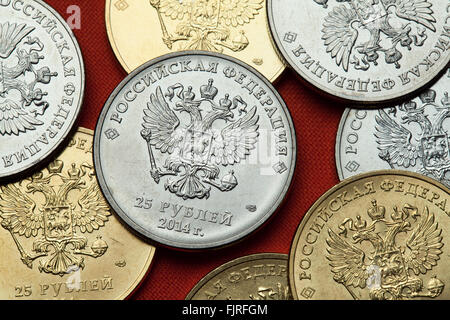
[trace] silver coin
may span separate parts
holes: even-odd
[[[56,11],[40,0],[6,0],[0,2],[0,172],[0,178],[6,178],[31,169],[53,154],[70,133],[77,118],[82,104],[84,89],[84,64],[78,44],[72,32],[65,21]]]
[[[136,231],[149,239],[171,247],[183,249],[203,249],[220,247],[240,240],[260,227],[279,207],[291,183],[296,159],[296,142],[293,124],[285,103],[270,83],[253,68],[235,59],[219,54],[193,51],[170,54],[146,63],[131,74],[118,86],[105,105],[95,131],[94,160],[101,188],[107,199],[119,216]]]
[[[298,74],[311,84],[331,96],[353,103],[375,104],[390,102],[414,93],[424,87],[441,74],[450,60],[450,4],[448,0],[268,0],[268,11],[271,30],[277,45],[285,59]]]
[[[344,112],[338,131],[336,147],[336,161],[340,179],[344,179],[357,174],[374,170],[391,169],[408,170],[428,176],[450,187],[450,69],[447,74],[443,77],[431,88],[424,91],[416,98],[397,106],[378,110],[348,109]]]

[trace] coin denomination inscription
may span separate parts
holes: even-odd
[[[447,287],[450,280],[446,272],[449,263],[444,259],[448,254],[448,221],[450,214],[449,194],[443,185],[438,185],[430,179],[400,171],[379,171],[371,175],[358,176],[351,180],[346,180],[323,196],[313,207],[300,227],[291,250],[293,256],[289,265],[293,267],[291,285],[298,299],[355,299],[398,300],[424,298],[437,298],[448,299],[449,292]],[[307,297],[304,293],[309,288],[314,289],[314,296]],[[334,290],[324,290],[325,286]]]
[[[291,120],[282,100],[267,82],[251,69],[241,65],[233,59],[213,53],[191,52],[172,54],[150,62],[132,74],[118,88],[106,105],[96,131],[97,144],[94,153],[103,191],[111,197],[111,203],[116,203],[115,211],[123,214],[135,228],[145,235],[166,244],[183,243],[195,246],[210,245],[223,238],[234,237],[239,233],[245,233],[244,224],[252,230],[270,212],[285,188],[289,185],[295,157],[295,139]],[[260,187],[249,187],[257,183]]]
[[[69,133],[81,107],[84,88],[84,68],[80,50],[71,31],[63,19],[42,1],[4,1],[0,3],[0,15],[2,19],[0,26],[0,165],[0,178],[9,176],[25,171],[49,156]]]
[[[450,38],[450,6],[445,1],[427,0],[412,1],[408,0],[382,0],[378,1],[366,0],[330,1],[313,0],[305,1],[306,10],[297,0],[290,0],[286,3],[272,0],[269,4],[270,22],[275,39],[284,56],[300,75],[319,88],[336,97],[363,103],[375,103],[393,100],[422,88],[442,71],[450,60],[449,50]],[[301,28],[306,25],[314,27]]]
[[[192,1],[164,0],[137,1],[128,3],[111,0],[106,0],[106,22],[109,38],[117,57],[128,72],[132,71],[147,61],[169,53],[188,50],[202,50],[230,55],[251,65],[265,75],[269,80],[274,81],[284,69],[284,64],[278,55],[270,36],[266,12],[266,5],[264,0],[250,0],[244,1],[234,0]]]
[[[85,299],[124,298],[132,291],[144,274],[153,256],[154,248],[133,237],[116,219],[102,195],[97,182],[92,162],[92,132],[84,129],[79,129],[64,152],[45,168],[26,179],[18,182],[0,186],[0,236],[2,247],[0,266],[5,271],[0,277],[1,284],[0,299]],[[137,246],[140,252],[132,252]],[[118,269],[116,261],[120,261]]]
[[[336,144],[336,158],[339,176],[343,179],[355,174],[380,169],[392,168],[413,171],[426,175],[450,187],[450,141],[448,136],[450,111],[450,100],[448,86],[450,82],[450,74],[448,73],[430,89],[425,90],[416,98],[398,106],[377,110],[346,110],[342,118]]]
[[[292,298],[287,281],[287,255],[277,254],[256,254],[250,256],[239,258],[225,264],[206,275],[190,292],[185,299],[189,300],[288,300]]]

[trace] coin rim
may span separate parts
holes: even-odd
[[[289,261],[288,258],[289,258],[287,254],[277,253],[257,253],[237,258],[223,264],[211,271],[203,277],[197,283],[190,291],[186,296],[184,300],[190,300],[213,278],[217,275],[224,272],[228,269],[247,262],[251,261],[269,259],[286,261],[286,267]],[[287,281],[287,282],[289,286],[289,282]]]
[[[289,253],[288,273],[289,285],[292,295],[295,300],[299,300],[294,280],[295,276],[294,271],[294,259],[299,243],[299,239],[303,232],[304,227],[318,207],[332,194],[346,186],[355,182],[356,181],[368,178],[386,175],[400,176],[405,176],[408,178],[412,178],[428,182],[449,195],[450,191],[446,186],[426,176],[408,171],[389,169],[391,170],[383,170],[373,171],[357,175],[344,180],[327,191],[314,203],[306,213],[299,224],[294,235]]]
[[[135,281],[134,280],[130,287],[117,297],[116,296],[115,300],[122,300],[127,298],[134,294],[136,290],[138,290],[139,286],[150,271],[153,260],[154,262],[154,257],[156,252],[156,248],[148,243],[142,242],[148,245],[151,249],[147,259],[142,270],[138,274]],[[79,132],[89,135],[94,139],[94,130],[89,129],[84,127],[78,127],[76,131],[72,136],[72,139]],[[111,206],[110,208],[112,213],[117,220],[117,223],[121,223],[121,220],[115,212]],[[125,226],[121,226],[128,232],[130,232]],[[141,241],[143,239],[138,239]]]
[[[84,103],[86,79],[85,74],[85,66],[83,56],[79,44],[73,31],[71,30],[66,21],[53,7],[41,0],[31,0],[37,3],[49,11],[61,24],[66,30],[75,47],[75,50],[79,59],[81,75],[80,74],[81,80],[79,102],[74,111],[74,115],[69,123],[68,129],[61,137],[58,142],[53,145],[45,154],[39,157],[26,166],[22,166],[18,169],[2,174],[0,172],[0,182],[8,178],[15,178],[22,174],[26,175],[38,165],[47,161],[59,151],[63,144],[67,142],[68,137],[74,133],[75,125],[80,115],[82,107]]]
[[[122,55],[116,42],[113,34],[111,17],[112,1],[114,0],[106,0],[105,7],[105,21],[106,29],[110,45],[114,53],[116,58],[121,65],[124,70],[129,74],[133,71],[128,65]],[[272,84],[277,82],[288,66],[285,60],[279,52],[278,49],[273,40],[272,34],[270,30],[269,22],[267,19],[267,4],[264,16],[266,16],[266,31],[268,35],[272,48],[279,60],[282,66],[278,71],[274,73],[270,79],[265,76]],[[158,57],[148,57],[152,59]],[[184,52],[182,51],[175,51],[178,52]]]
[[[288,55],[276,31],[277,29],[274,22],[273,9],[273,2],[278,0],[267,0],[267,11],[270,30],[275,43],[278,50],[283,57],[289,68],[293,70],[303,81],[307,85],[328,97],[339,101],[343,103],[352,104],[360,104],[364,105],[364,108],[378,108],[382,104],[386,104],[393,103],[404,100],[409,97],[413,96],[418,92],[428,87],[433,83],[440,79],[447,69],[450,62],[450,53],[447,53],[447,57],[442,64],[441,68],[434,75],[430,77],[431,73],[427,72],[425,74],[426,81],[422,81],[411,90],[403,90],[396,94],[384,95],[376,95],[370,100],[365,99],[364,94],[360,98],[356,97],[352,97],[346,94],[340,93],[317,82],[306,73],[301,70]],[[378,96],[381,98],[376,98]]]
[[[336,170],[340,181],[341,181],[345,180],[342,167],[341,147],[342,143],[342,138],[344,127],[344,125],[348,117],[350,112],[353,109],[349,108],[346,108],[343,113],[340,120],[335,143],[335,154]],[[367,109],[367,111],[372,111],[372,109]],[[366,109],[362,109],[360,110],[364,110]]]
[[[100,188],[106,200],[121,219],[135,231],[146,239],[173,249],[198,250],[212,249],[225,247],[238,242],[254,233],[264,226],[267,221],[279,210],[283,203],[293,182],[297,161],[297,142],[296,131],[290,111],[284,100],[279,93],[269,81],[261,73],[251,66],[233,57],[227,55],[205,51],[181,51],[170,53],[151,60],[140,66],[127,76],[114,90],[103,107],[97,122],[95,130],[93,152],[95,170],[96,170]],[[137,224],[122,210],[113,197],[105,180],[100,157],[99,152],[101,137],[101,131],[112,103],[116,98],[122,89],[140,73],[146,69],[163,61],[174,58],[186,56],[202,56],[202,55],[211,57],[225,61],[229,61],[238,65],[247,70],[264,83],[268,88],[272,90],[272,94],[276,97],[281,107],[285,113],[291,135],[292,147],[290,160],[291,164],[287,179],[287,183],[282,186],[278,195],[270,209],[260,216],[256,223],[245,231],[221,241],[217,241],[213,243],[202,242],[199,244],[187,244],[169,240],[159,237]]]

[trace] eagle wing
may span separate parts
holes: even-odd
[[[4,59],[9,57],[16,47],[24,37],[31,33],[35,29],[34,27],[30,27],[25,24],[21,24],[5,22],[5,23],[0,24],[0,57]]]
[[[426,0],[395,0],[397,1],[393,4],[396,8],[396,12],[397,16],[401,18],[419,23],[431,30],[436,31],[434,24],[436,20],[433,16],[432,4]]]
[[[411,269],[416,275],[423,274],[432,269],[437,263],[442,252],[441,248],[443,247],[442,238],[442,231],[439,227],[434,215],[430,213],[426,206],[420,222],[407,241],[407,247],[411,250],[409,256],[405,256],[405,264],[407,269]]]
[[[370,275],[364,262],[365,256],[364,252],[360,249],[350,244],[346,241],[342,239],[330,229],[328,231],[329,237],[326,241],[328,245],[327,251],[328,253],[327,258],[330,262],[331,269],[334,274],[334,279],[339,283],[349,286],[359,287],[362,289],[366,287],[367,281]]]
[[[239,25],[243,25],[249,23],[259,12],[263,7],[263,0],[221,0],[221,4],[219,17],[220,21],[226,25],[235,27]]]
[[[417,160],[420,156],[420,146],[412,144],[412,133],[404,127],[400,125],[390,117],[384,110],[380,110],[376,118],[377,123],[375,137],[377,138],[378,148],[381,152],[380,156],[391,163],[408,168],[411,166],[415,166]]]
[[[9,100],[0,103],[0,134],[3,135],[7,134],[8,135],[19,135],[20,132],[24,133],[28,130],[35,130],[35,125],[42,125],[43,122],[33,117],[20,107],[14,102]]]
[[[221,134],[214,138],[211,149],[211,160],[218,165],[233,165],[245,159],[256,146],[259,135],[258,131],[259,127],[258,122],[260,117],[256,115],[256,107],[255,107],[243,117],[237,121],[229,125],[222,130]]]
[[[327,52],[335,59],[338,66],[342,65],[345,71],[348,71],[351,53],[358,37],[358,32],[352,25],[358,18],[355,10],[349,9],[346,6],[342,5],[334,8],[325,19],[324,26],[322,30],[323,34],[322,38],[325,42]]]
[[[164,97],[161,88],[157,87],[156,95],[152,93],[146,109],[144,109],[144,120],[143,127],[151,132],[150,144],[164,153],[172,154],[176,148],[184,138],[184,132],[179,128],[180,124],[180,120],[169,106]]]
[[[104,226],[111,214],[110,209],[104,198],[96,181],[95,181],[86,189],[84,191],[78,201],[80,208],[80,210],[73,212],[73,223],[75,227],[78,226],[83,233],[87,232],[91,233],[96,230]]]
[[[170,0],[161,0],[159,6],[159,11],[174,20],[182,20],[185,16],[187,14],[191,12],[192,8],[192,2],[190,1]]]
[[[44,228],[43,216],[41,212],[35,212],[36,205],[34,201],[13,184],[0,186],[0,216],[3,220],[2,225],[6,222],[11,231],[20,235],[28,237],[33,236],[37,236],[39,230]]]

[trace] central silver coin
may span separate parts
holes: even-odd
[[[0,1],[0,179],[5,178],[32,170],[37,165],[48,159],[68,137],[79,114],[83,100],[85,80],[83,59],[77,42],[68,25],[58,13],[41,0],[24,0],[22,1]]]
[[[184,52],[167,55],[147,63],[132,73],[118,86],[105,105],[96,128],[94,150],[94,160],[101,188],[110,204],[126,223],[145,237],[168,246],[185,249],[202,249],[219,247],[238,241],[260,227],[278,208],[285,196],[291,183],[296,161],[296,144],[294,127],[285,103],[269,82],[253,68],[225,55],[202,52]]]
[[[286,60],[296,72],[312,85],[330,95],[350,103],[369,104],[392,102],[411,94],[424,87],[439,75],[446,67],[450,60],[450,4],[448,0],[268,0],[268,11],[271,30],[277,45]]]
[[[336,152],[336,159],[339,177],[344,179],[354,175],[370,171],[388,169],[406,170],[420,173],[436,180],[450,187],[450,70],[431,88],[424,91],[416,98],[395,107],[377,110],[348,109],[344,112],[337,135]]]

